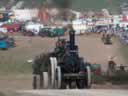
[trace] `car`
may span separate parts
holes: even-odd
[[[25,31],[30,31],[34,33],[35,35],[39,35],[38,34],[40,31],[40,29],[44,28],[44,25],[40,23],[39,23],[30,22],[26,23],[24,27]]]
[[[8,24],[3,24],[2,27],[6,28],[8,32],[17,32],[21,30],[21,24],[17,23],[6,23]]]
[[[6,28],[2,27],[0,27],[0,32],[5,33],[7,33],[8,32]]]

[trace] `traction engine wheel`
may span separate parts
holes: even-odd
[[[86,69],[87,70],[86,73],[87,73],[86,76],[86,87],[89,88],[91,87],[91,70],[89,66],[87,66]]]
[[[60,66],[59,65],[56,69],[56,81],[55,85],[56,83],[56,88],[59,89],[66,89],[66,85],[65,81],[62,80],[62,74]]]
[[[47,89],[48,87],[48,79],[49,81],[48,76],[48,72],[43,72],[41,76],[40,77],[40,88]]]
[[[76,81],[77,85],[77,88],[80,89],[84,89],[85,87],[85,80],[84,79],[82,80],[78,80]]]
[[[55,86],[55,70],[56,72],[55,68],[54,57],[50,57],[50,62],[48,70],[48,74],[49,78],[50,88],[54,88]]]
[[[61,68],[58,66],[56,69],[56,85],[57,89],[60,89],[62,85],[61,86],[62,82],[62,77]]]

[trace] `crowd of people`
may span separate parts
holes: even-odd
[[[113,27],[115,26],[98,26],[92,27],[86,30],[88,33],[109,33],[114,35],[120,39],[123,43],[128,44],[128,29],[127,31],[128,27],[121,27],[117,25],[118,26]]]
[[[128,30],[124,29],[126,28],[121,27],[117,27],[115,30],[114,35],[115,33],[115,36],[119,37],[119,38],[123,43],[128,44]]]

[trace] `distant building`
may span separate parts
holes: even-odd
[[[24,21],[31,20],[34,18],[38,18],[38,14],[39,10],[37,9],[15,9],[17,10],[13,10],[13,11],[15,15],[15,19],[20,21]]]

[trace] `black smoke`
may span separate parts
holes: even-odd
[[[69,8],[71,4],[71,0],[52,0],[55,6],[61,8]]]

